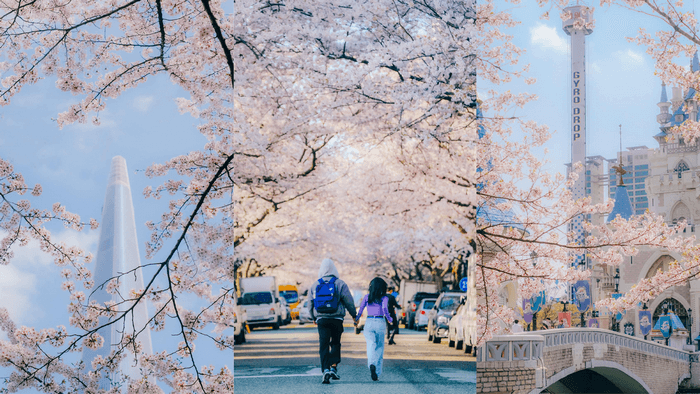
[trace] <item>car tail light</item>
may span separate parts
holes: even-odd
[[[416,304],[412,302],[411,305],[411,311],[414,311],[415,313],[416,308]]]
[[[421,314],[424,315],[425,313],[424,309],[423,311],[422,309]]]
[[[405,317],[406,315],[406,313],[404,312],[402,312],[402,317]]]

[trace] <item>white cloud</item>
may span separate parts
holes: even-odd
[[[644,64],[644,58],[643,54],[634,51],[630,49],[625,50],[627,51],[618,51],[614,53],[614,56],[621,65],[628,66],[639,66]]]
[[[139,96],[134,99],[133,107],[134,105],[135,109],[141,112],[147,112],[150,108],[154,101],[154,97],[152,96]]]
[[[0,307],[7,308],[12,319],[17,323],[33,321],[45,315],[41,301],[42,295],[60,289],[46,289],[47,280],[46,275],[54,275],[59,269],[52,269],[53,260],[51,256],[41,250],[38,242],[33,240],[23,247],[13,247],[14,255],[8,266],[0,266]],[[66,230],[53,234],[52,238],[54,242],[79,247],[88,252],[95,253],[99,236],[99,230],[93,231],[87,229],[80,232]],[[4,237],[7,233],[1,232],[0,237]],[[94,270],[94,266],[88,266],[89,270]]]
[[[600,74],[602,70],[600,66],[595,62],[591,62],[590,65],[590,70],[595,73]]]
[[[530,42],[534,45],[546,50],[552,49],[558,52],[565,53],[567,52],[568,46],[566,39],[561,35],[555,27],[550,27],[541,23],[537,23],[536,27],[530,28]]]
[[[36,292],[36,277],[33,273],[19,269],[19,267],[11,263],[10,265],[4,266],[0,266],[0,306],[7,309],[12,319],[16,322],[20,322],[25,320],[30,315],[36,316],[37,311],[33,307],[30,299]]]

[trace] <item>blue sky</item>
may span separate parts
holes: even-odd
[[[654,75],[654,60],[645,53],[646,48],[627,41],[627,37],[635,37],[642,26],[650,32],[667,27],[656,19],[615,6],[600,7],[597,2],[581,2],[594,6],[595,27],[592,34],[586,37],[587,83],[587,156],[600,155],[608,159],[616,158],[619,145],[619,125],[622,124],[622,148],[644,145],[650,148],[659,147],[652,136],[659,132],[656,117],[661,89],[661,80]],[[561,27],[560,11],[551,9],[549,21],[539,18],[548,9],[535,6],[533,2],[522,2],[527,5],[513,6],[504,2],[501,9],[510,9],[520,25],[506,31],[514,36],[514,43],[527,51],[521,58],[521,64],[530,64],[530,75],[538,79],[535,85],[527,85],[519,81],[500,86],[497,90],[508,89],[519,92],[524,91],[537,94],[538,100],[517,111],[514,115],[548,125],[553,136],[546,146],[549,150],[550,171],[565,172],[564,163],[570,162],[570,138],[568,133],[570,126],[570,40]],[[491,87],[480,81],[478,88],[482,93]],[[691,59],[679,58],[677,64],[688,65]]]
[[[28,185],[42,184],[44,194],[39,198],[29,198],[35,207],[50,210],[53,203],[60,202],[70,211],[79,214],[85,222],[91,218],[101,221],[101,214],[112,157],[120,155],[126,159],[134,203],[137,229],[142,263],[150,262],[144,258],[144,245],[151,235],[143,223],[150,220],[157,222],[167,207],[167,198],[160,200],[144,199],[142,192],[147,185],[159,185],[163,179],[148,179],[143,172],[152,163],[161,163],[177,155],[200,149],[206,141],[196,129],[198,120],[178,113],[174,99],[188,96],[164,77],[157,77],[113,100],[108,101],[107,109],[99,115],[103,123],[98,127],[91,125],[72,125],[59,129],[54,120],[57,114],[81,98],[55,90],[54,80],[46,80],[25,89],[17,95],[10,106],[0,107],[0,157],[11,162],[16,171],[23,174]],[[9,266],[0,266],[0,306],[6,307],[17,324],[43,328],[61,325],[69,326],[66,306],[69,301],[67,293],[61,290],[60,269],[53,264],[49,256],[40,252],[35,242],[26,247],[18,249]],[[77,232],[58,226],[49,227],[57,239],[81,246],[95,255],[100,230]],[[164,333],[153,337],[154,351],[163,350],[163,338],[169,341],[167,328]],[[230,352],[206,361],[231,364]],[[201,344],[198,349],[207,349],[209,345]],[[0,378],[6,374],[0,369]],[[211,355],[222,352],[212,351]]]

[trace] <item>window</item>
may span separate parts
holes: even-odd
[[[635,200],[637,202],[644,202],[648,201],[647,198],[648,197],[636,197]]]
[[[642,215],[644,214],[646,210],[644,209],[637,209],[635,212],[636,215]]]
[[[644,189],[644,186],[646,186],[642,183],[638,184],[635,184],[634,187],[636,189]]]
[[[649,175],[649,172],[647,171],[636,171],[634,175],[636,176],[634,177],[645,177]]]
[[[682,172],[689,171],[689,167],[685,161],[681,160],[676,166],[673,171],[677,173],[678,174],[678,178],[680,179],[682,175]]]
[[[636,204],[636,208],[648,208],[648,203],[638,203],[640,204]]]
[[[589,182],[587,182],[586,185],[587,188],[590,188],[591,187],[591,183]]]
[[[648,169],[648,165],[646,164],[642,165],[635,165],[634,168],[636,170],[644,170]]]
[[[638,190],[634,192],[635,197],[636,196],[641,195],[645,195],[645,190]]]

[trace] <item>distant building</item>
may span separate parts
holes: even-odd
[[[133,205],[128,174],[125,159],[117,155],[112,161],[100,225],[100,233],[95,263],[94,281],[95,287],[89,301],[95,300],[100,304],[110,301],[115,303],[119,311],[127,311],[133,304],[132,291],[144,289],[136,231]],[[95,357],[100,356],[106,360],[122,341],[125,335],[133,335],[135,329],[140,332],[137,337],[142,353],[152,355],[152,348],[146,303],[142,300],[124,317],[124,321],[101,328],[98,333],[104,340],[104,346],[95,350],[84,348],[82,358],[87,370],[92,370],[91,363]],[[125,393],[126,387],[122,386],[124,377],[129,376],[135,379],[140,379],[140,364],[133,354],[127,351],[127,356],[122,360],[118,373],[108,375],[103,373],[99,389],[109,390],[121,386],[121,391]],[[117,291],[111,294],[104,285],[113,278],[118,278]],[[99,324],[103,325],[109,321],[106,317],[99,317]]]

